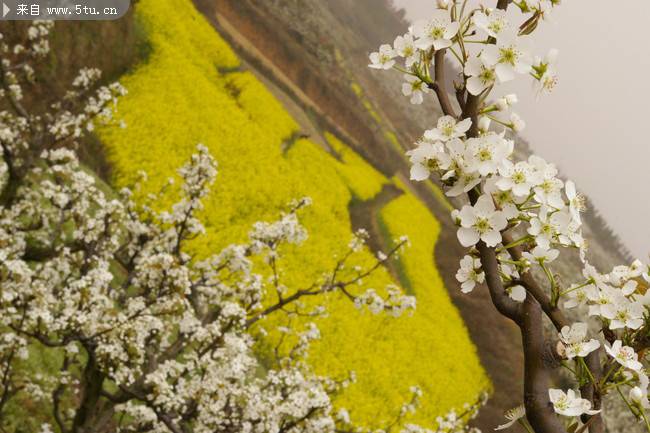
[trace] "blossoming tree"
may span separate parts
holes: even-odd
[[[355,264],[356,253],[363,249],[367,234],[360,230],[328,270],[306,287],[288,287],[283,283],[282,258],[287,244],[301,244],[308,236],[297,215],[310,202],[306,198],[292,202],[277,222],[256,222],[244,244],[233,244],[209,257],[194,256],[190,242],[204,232],[200,217],[203,199],[216,175],[216,164],[203,145],[178,173],[182,181],[178,200],[169,210],[159,209],[159,200],[166,191],[137,200],[127,188],[118,193],[104,187],[81,165],[74,151],[80,138],[98,123],[112,122],[113,107],[125,90],[118,84],[98,86],[99,70],[83,68],[64,97],[48,107],[27,91],[39,87],[36,71],[49,50],[47,37],[53,23],[35,22],[16,43],[0,38],[0,431],[83,432],[239,432],[262,433],[371,432],[372,428],[356,426],[345,408],[333,409],[333,397],[355,377],[332,378],[314,375],[305,359],[310,342],[320,336],[315,324],[282,329],[284,336],[271,353],[257,354],[254,344],[265,336],[260,324],[273,315],[311,317],[325,313],[317,301],[327,296],[345,296],[360,309],[397,316],[415,307],[415,299],[394,287],[374,290],[365,288],[363,280],[397,255],[408,241],[400,238],[393,249],[365,267]],[[438,419],[437,432],[473,431],[465,423],[479,408],[480,402]],[[404,424],[404,416],[416,409],[421,391],[414,386],[412,399],[396,411],[394,423],[375,427],[387,432]],[[414,425],[405,425],[405,433],[433,432]]]
[[[510,422],[498,428],[506,428],[516,422],[537,433],[582,432],[604,432],[600,401],[608,392],[617,394],[632,413],[650,429],[646,411],[648,407],[648,378],[644,363],[649,344],[650,319],[649,268],[639,261],[603,273],[588,263],[580,216],[585,204],[572,182],[559,179],[557,168],[536,155],[519,162],[513,160],[514,141],[505,132],[522,130],[526,124],[516,113],[508,114],[518,98],[514,95],[498,96],[499,85],[521,76],[532,78],[540,94],[550,92],[557,83],[556,50],[552,50],[544,57],[533,57],[525,48],[538,26],[561,0],[499,0],[478,2],[439,0],[430,18],[415,22],[406,35],[398,36],[393,45],[382,45],[378,52],[370,54],[371,68],[398,71],[406,76],[402,91],[415,104],[421,104],[426,94],[434,94],[444,114],[434,129],[428,130],[409,153],[412,180],[423,181],[435,176],[447,188],[446,194],[466,202],[451,214],[458,227],[458,241],[468,249],[457,275],[463,292],[470,293],[477,284],[485,283],[498,312],[515,322],[521,330],[525,363],[523,406],[507,413]],[[578,249],[585,270],[568,286],[553,273],[553,263],[564,249]],[[555,386],[557,366],[565,366],[575,386],[565,390]],[[447,88],[446,72],[457,69],[453,88]],[[582,321],[569,321],[567,310],[572,308],[571,317],[583,315]],[[546,332],[544,325],[547,318],[557,332]],[[590,339],[588,321],[597,329]]]

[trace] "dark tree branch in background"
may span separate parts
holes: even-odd
[[[445,60],[446,50],[443,49],[435,52],[434,63],[435,81],[430,86],[435,92],[443,112],[445,114],[456,118],[457,115],[454,110],[445,87]]]

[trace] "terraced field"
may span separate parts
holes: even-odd
[[[359,312],[346,300],[333,296],[326,300],[330,315],[318,322],[323,338],[312,346],[309,359],[316,372],[339,377],[354,369],[359,381],[340,395],[338,404],[351,408],[352,420],[371,426],[387,421],[409,396],[410,385],[420,385],[424,392],[421,409],[410,421],[431,422],[435,417],[474,398],[490,385],[459,314],[453,305],[432,260],[440,226],[433,216],[403,185],[385,177],[333,135],[323,132],[332,152],[301,136],[300,127],[273,95],[250,72],[242,71],[239,58],[187,0],[140,0],[136,13],[152,48],[147,60],[121,81],[131,93],[120,103],[120,114],[128,128],[107,128],[98,133],[106,148],[115,186],[130,185],[142,169],[150,175],[145,192],[158,191],[192,152],[198,142],[205,144],[219,162],[219,174],[203,215],[208,234],[192,245],[197,255],[207,255],[232,242],[243,241],[253,221],[274,219],[289,200],[309,195],[315,204],[305,213],[303,220],[311,237],[299,251],[288,250],[283,269],[288,287],[301,288],[334,263],[333,256],[343,251],[353,232],[349,205],[374,199],[387,184],[403,192],[378,211],[376,236],[385,235],[378,244],[389,245],[390,239],[406,233],[413,245],[400,259],[398,272],[384,270],[365,283],[378,289],[395,280],[396,273],[417,297],[419,309],[412,315],[396,319]],[[268,346],[279,336],[273,330],[282,320],[261,324],[269,331]],[[368,263],[374,259],[371,251],[366,251],[359,260]],[[169,199],[159,205],[170,204],[175,193],[172,187]]]

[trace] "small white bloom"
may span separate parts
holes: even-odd
[[[555,249],[544,248],[540,246],[536,246],[531,252],[524,252],[522,256],[532,262],[543,263],[549,263],[555,260],[559,255],[559,251]]]
[[[625,328],[638,329],[644,324],[643,317],[645,310],[643,306],[635,302],[631,302],[623,296],[618,296],[615,302],[601,306],[600,312],[601,316],[610,320],[609,328],[613,330]]]
[[[395,53],[405,59],[405,66],[410,69],[419,59],[419,53],[415,45],[413,35],[409,33],[402,36],[397,36],[394,42],[394,49]]]
[[[508,40],[505,39],[498,41],[497,45],[487,45],[479,56],[489,65],[495,65],[495,72],[500,83],[514,79],[515,73],[526,74],[530,72],[532,62],[529,54],[521,47],[518,38],[512,38]]]
[[[411,180],[421,181],[429,178],[431,172],[435,172],[448,169],[451,163],[451,157],[444,152],[443,144],[439,142],[432,143],[430,142],[421,142],[419,146],[407,153],[412,164],[410,175]]]
[[[564,346],[567,359],[572,359],[575,357],[584,357],[600,347],[600,342],[594,339],[590,339],[589,341],[585,341],[587,336],[588,327],[586,323],[577,322],[569,326],[564,326],[561,330],[559,334],[560,339]]]
[[[518,132],[520,132],[524,130],[526,125],[525,121],[516,113],[512,113],[510,117],[510,127],[513,131]]]
[[[492,198],[487,195],[481,195],[474,206],[464,205],[460,212],[461,226],[458,230],[457,235],[460,242],[463,246],[468,247],[475,245],[481,240],[489,247],[493,247],[502,241],[501,232],[507,225],[507,220],[504,214],[500,211],[496,211]]]
[[[468,118],[458,122],[451,116],[443,116],[438,119],[436,128],[424,132],[424,138],[430,141],[448,141],[454,138],[462,138],[472,125],[472,120]]]
[[[576,191],[575,183],[569,180],[564,185],[565,189],[565,193],[569,202],[569,208],[572,216],[574,220],[580,223],[581,220],[580,213],[585,210],[585,198],[580,194]]]
[[[638,360],[638,356],[634,349],[627,346],[623,346],[621,340],[616,340],[611,347],[605,342],[605,351],[621,365],[633,371],[639,371],[643,368],[642,364]]]
[[[370,68],[387,70],[392,68],[396,63],[394,59],[395,55],[395,52],[391,46],[386,44],[380,46],[379,51],[371,53],[369,57],[371,62],[369,66]]]
[[[495,103],[496,107],[497,107],[498,111],[505,111],[514,105],[518,102],[518,98],[516,94],[509,94],[505,96],[498,99]]]
[[[561,415],[571,417],[575,417],[584,414],[593,415],[599,413],[599,410],[591,410],[591,401],[580,398],[580,393],[570,389],[566,393],[559,389],[549,389],[549,396],[550,400],[553,404],[555,412]]]
[[[514,146],[513,141],[505,140],[501,135],[491,132],[477,138],[470,138],[466,143],[467,150],[472,153],[473,159],[476,165],[475,168],[481,176],[485,176],[496,173],[501,164],[505,162],[507,157],[511,154]]]
[[[542,248],[549,249],[551,244],[562,241],[561,236],[567,232],[570,221],[569,213],[560,211],[550,212],[543,205],[538,215],[531,219],[528,233],[534,236],[537,244]]]
[[[499,169],[500,177],[496,184],[501,190],[512,190],[513,194],[519,197],[527,197],[530,193],[531,188],[540,182],[539,175],[528,162],[521,161],[514,164],[508,160],[504,160]]]
[[[427,50],[432,47],[436,50],[440,50],[452,46],[452,40],[459,31],[459,22],[452,22],[448,12],[441,10],[435,10],[430,20],[419,20],[413,25],[414,33],[417,38],[415,42],[417,47],[422,50]]]
[[[512,426],[516,422],[524,417],[526,413],[525,409],[526,408],[522,405],[516,407],[505,412],[504,417],[509,420],[508,422],[495,428],[495,430],[503,430],[508,428]]]
[[[469,255],[465,255],[460,262],[460,268],[456,274],[456,278],[461,284],[461,291],[464,293],[470,293],[474,288],[477,283],[482,284],[485,280],[485,275],[481,268],[481,264],[480,260]]]
[[[473,15],[472,20],[475,26],[483,33],[498,40],[503,38],[510,39],[515,36],[516,32],[514,28],[506,17],[506,11],[498,9],[490,9],[488,14],[481,11],[478,11]]]
[[[417,77],[412,75],[406,75],[405,77],[406,83],[403,83],[402,87],[402,91],[405,96],[410,96],[410,100],[411,104],[418,105],[423,103],[424,99],[424,94],[430,93],[430,90],[426,83],[421,80]]]
[[[475,96],[479,95],[486,89],[494,85],[497,78],[494,65],[491,65],[479,57],[472,57],[465,63],[464,72],[467,77],[469,77],[467,81],[467,89],[469,93]]]

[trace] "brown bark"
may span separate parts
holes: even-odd
[[[553,367],[546,362],[543,317],[544,313],[552,322],[558,331],[569,322],[558,307],[552,303],[549,297],[530,272],[522,274],[522,285],[526,288],[528,296],[522,304],[517,303],[508,296],[500,277],[495,249],[487,247],[481,240],[477,246],[490,295],[494,305],[502,315],[514,321],[520,329],[524,354],[524,403],[528,420],[536,433],[559,433],[567,432],[555,413],[547,391],[551,386],[551,371]],[[448,91],[443,87],[445,51],[441,50],[435,54],[435,70],[436,74],[434,88],[444,114],[456,117],[449,100]],[[458,101],[462,101],[462,118],[471,118],[472,125],[467,134],[469,138],[478,136],[478,118],[480,97],[468,94],[465,99],[457,94]],[[591,401],[594,408],[600,408],[600,395],[596,385],[589,383],[582,388],[583,396]],[[597,382],[601,376],[601,368],[599,360],[599,351],[593,351],[586,360],[588,367]],[[605,427],[599,414],[592,417],[585,417],[582,421],[590,423],[589,428],[591,433],[602,433]],[[521,259],[522,251],[518,246],[507,250],[515,260]],[[469,192],[470,203],[474,204],[480,195],[475,189]],[[497,8],[504,9],[508,7],[510,0],[498,0]],[[510,243],[504,239],[504,244]]]

